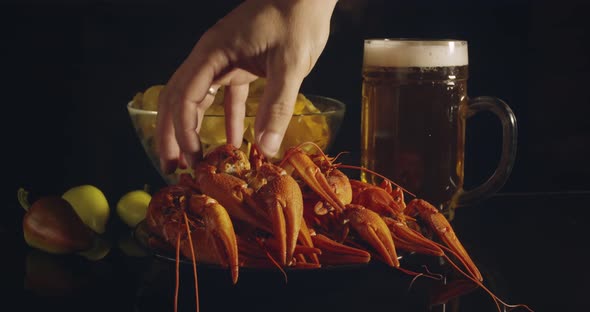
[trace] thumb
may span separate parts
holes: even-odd
[[[304,76],[293,71],[285,70],[279,66],[279,68],[274,68],[267,78],[267,83],[259,106],[255,123],[256,142],[264,155],[268,157],[272,157],[276,155],[281,145],[285,133],[288,127],[293,114],[296,98]]]

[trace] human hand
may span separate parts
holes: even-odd
[[[293,112],[295,101],[302,82],[314,66],[325,46],[329,35],[330,19],[337,0],[246,0],[207,31],[196,44],[190,54],[172,76],[160,94],[156,130],[156,139],[162,171],[172,173],[178,165],[193,165],[198,159],[201,148],[198,135],[205,110],[213,103],[214,93],[221,86],[225,86],[224,107],[226,118],[226,134],[228,142],[238,147],[242,144],[245,110],[245,101],[248,95],[249,83],[260,77],[266,77],[267,84],[258,109],[255,124],[255,141],[266,156],[273,156],[278,151]]]

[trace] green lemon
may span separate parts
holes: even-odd
[[[67,190],[62,196],[62,198],[69,202],[83,222],[93,230],[98,233],[101,234],[105,232],[105,227],[110,214],[109,204],[103,192],[93,185],[80,185]]]
[[[117,204],[116,211],[119,216],[129,227],[134,228],[140,222],[145,219],[147,208],[151,199],[151,195],[143,190],[134,190],[127,193],[121,197]]]

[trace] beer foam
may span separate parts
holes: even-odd
[[[428,67],[461,66],[468,65],[468,50],[466,41],[457,41],[439,40],[441,41],[397,40],[380,39],[376,40],[365,40],[364,49],[363,66],[369,66],[392,67]]]

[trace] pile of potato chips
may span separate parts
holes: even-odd
[[[295,103],[294,112],[277,157],[281,158],[287,148],[309,141],[318,144],[322,149],[326,149],[331,134],[327,119],[315,105],[303,94],[299,93]],[[223,105],[224,89],[220,88],[211,107],[207,110],[200,130],[200,137],[205,152],[215,147],[226,143],[224,110]],[[250,84],[248,97],[246,101],[246,116],[244,124],[244,143],[241,148],[247,152],[254,141],[254,120],[266,83],[266,79],[257,79]],[[153,111],[157,110],[159,94],[164,87],[162,84],[149,87],[145,92],[138,92],[134,98],[132,106],[140,109]],[[153,144],[153,137],[155,130],[155,115],[150,119],[147,115],[145,120],[136,120],[144,140],[150,138]]]

